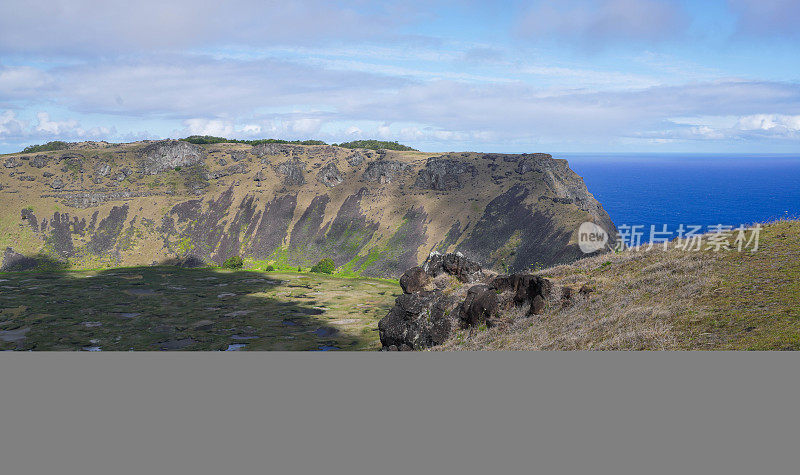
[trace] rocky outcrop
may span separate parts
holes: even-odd
[[[500,276],[492,280],[489,287],[501,293],[510,291],[513,295],[513,304],[519,307],[524,306],[528,306],[527,315],[540,314],[545,306],[546,299],[551,295],[553,288],[552,284],[548,279],[538,276],[527,274],[518,273],[507,276]]]
[[[427,274],[434,278],[445,273],[456,277],[459,281],[468,283],[476,281],[483,276],[483,271],[480,264],[467,258],[460,253],[453,253],[443,254],[436,252],[432,252],[426,260],[422,267]]]
[[[466,163],[462,160],[449,159],[445,158],[429,158],[424,168],[419,171],[414,187],[442,191],[448,191],[462,188],[467,179],[477,176],[477,170],[475,166],[470,163]]]
[[[430,275],[428,275],[422,267],[415,266],[405,272],[401,277],[399,281],[401,287],[404,293],[409,294],[422,291],[427,287],[431,280]]]
[[[392,182],[399,174],[404,172],[408,169],[408,165],[399,161],[380,159],[370,163],[360,178],[364,181],[387,184]]]
[[[31,161],[32,166],[39,169],[43,168],[49,164],[52,159],[46,155],[36,155]]]
[[[5,168],[13,168],[18,167],[23,165],[22,161],[17,157],[13,156],[6,159],[3,164]]]
[[[274,166],[275,172],[284,176],[283,184],[287,186],[298,186],[306,184],[304,173],[305,171],[305,165],[301,160],[293,159],[278,164]]]
[[[495,290],[484,284],[480,284],[471,287],[468,291],[466,297],[459,310],[459,317],[463,327],[476,326],[484,323],[488,326],[493,326],[499,310],[498,298]]]
[[[140,168],[143,173],[152,175],[180,167],[195,165],[202,163],[205,157],[205,153],[204,149],[196,145],[184,141],[172,140],[163,140],[145,146],[140,152]]]
[[[316,176],[316,180],[328,187],[334,187],[344,182],[343,176],[334,162],[330,162],[319,170]]]
[[[367,158],[363,152],[359,151],[355,151],[348,155],[347,155],[346,159],[347,163],[351,166],[356,167],[360,166]]]
[[[503,312],[515,307],[522,308],[527,316],[541,313],[554,288],[548,279],[538,276],[520,273],[494,277],[482,270],[479,264],[456,253],[442,254],[432,253],[423,265],[408,269],[399,280],[404,294],[397,298],[394,306],[384,318],[379,321],[378,328],[383,350],[419,350],[443,343],[456,328],[492,327],[498,323]],[[474,283],[464,292],[458,288],[440,289],[431,289],[431,282],[441,275],[449,275],[464,283]]]
[[[443,343],[449,337],[455,321],[447,315],[449,305],[446,297],[438,290],[417,292],[412,294],[404,294],[397,298],[394,306],[384,318],[379,321],[378,328],[381,342],[384,350],[418,350]]]

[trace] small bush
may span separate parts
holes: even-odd
[[[237,269],[243,267],[243,259],[239,256],[231,256],[223,262],[222,267],[229,269]]]
[[[311,272],[317,273],[332,274],[335,269],[335,264],[332,259],[328,258],[324,258],[311,268]]]
[[[273,272],[275,269],[273,265],[268,265],[265,269],[266,272]]]

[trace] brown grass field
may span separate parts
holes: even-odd
[[[543,314],[531,317],[507,315],[499,326],[488,329],[457,332],[440,350],[800,350],[800,221],[786,220],[767,224],[761,232],[759,249],[754,252],[732,250],[719,252],[707,250],[696,252],[677,249],[628,250],[584,259],[572,264],[543,269],[538,273],[552,279],[556,287],[589,285],[594,291],[565,308],[561,305],[557,291]]]

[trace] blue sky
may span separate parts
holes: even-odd
[[[39,2],[4,0],[0,5],[0,152],[16,151],[29,144],[55,140],[96,140],[125,141],[204,134],[241,138],[317,138],[330,143],[365,138],[397,140],[427,151],[573,152],[800,152],[800,2],[789,0],[722,0],[714,1],[618,0],[541,2],[361,1],[254,1],[202,2],[47,0]]]

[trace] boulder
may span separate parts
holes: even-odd
[[[442,274],[448,274],[456,277],[459,281],[467,283],[473,282],[483,277],[483,271],[480,264],[467,258],[460,253],[453,253],[443,254],[436,252],[431,253],[422,266],[424,270],[429,276],[434,278]]]
[[[515,305],[519,306],[530,305],[527,315],[540,314],[544,308],[546,299],[549,297],[552,291],[552,284],[548,279],[538,276],[527,274],[517,273],[507,276],[499,276],[492,280],[489,286],[498,292],[503,292],[510,291],[514,293],[513,301]]]
[[[454,323],[447,310],[451,307],[451,302],[443,293],[437,290],[416,292],[412,294],[404,294],[397,298],[394,306],[385,317],[380,320],[378,324],[379,335],[383,349],[418,350],[443,343],[449,336]]]
[[[65,185],[62,179],[57,178],[51,182],[50,186],[55,190],[62,189]]]
[[[149,144],[140,151],[141,162],[140,167],[143,173],[153,175],[179,167],[201,164],[205,156],[205,150],[200,146],[183,141],[175,140],[164,140]]]
[[[496,290],[484,284],[479,284],[470,288],[464,301],[460,306],[459,317],[463,326],[476,326],[484,322],[489,326],[493,325],[499,309],[497,294]]]
[[[320,169],[316,176],[317,181],[321,182],[326,186],[331,188],[341,184],[344,180],[343,176],[334,162],[330,162]]]
[[[429,158],[424,168],[419,171],[414,186],[418,188],[430,189],[440,191],[447,191],[462,188],[465,184],[467,179],[477,176],[477,170],[475,166],[460,160],[441,158]]]
[[[430,282],[430,277],[422,267],[416,266],[406,271],[400,278],[400,285],[404,293],[409,294],[424,290]]]

